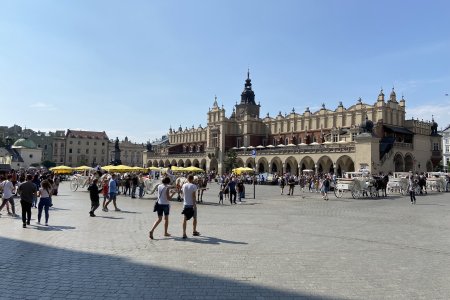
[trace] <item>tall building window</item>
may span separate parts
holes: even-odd
[[[332,142],[334,142],[335,143],[339,141],[339,137],[338,134],[333,134],[332,137]]]
[[[433,143],[433,149],[434,151],[438,151],[439,149],[439,144],[437,143]]]
[[[72,153],[72,148],[69,148],[69,153]]]
[[[212,136],[212,147],[218,147],[218,133],[213,133]]]
[[[241,147],[241,139],[239,136],[236,140],[236,147],[239,148]]]

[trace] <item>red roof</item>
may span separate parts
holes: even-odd
[[[105,131],[101,132],[90,131],[70,130],[70,128],[67,132],[66,137],[75,138],[83,138],[96,139],[100,139],[109,140],[107,135],[106,135]]]

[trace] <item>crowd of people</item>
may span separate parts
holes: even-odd
[[[153,238],[154,231],[164,217],[164,235],[169,237],[168,228],[168,218],[170,210],[170,200],[177,192],[179,201],[183,201],[183,237],[186,237],[186,222],[194,217],[193,236],[198,235],[197,227],[197,204],[203,203],[203,194],[210,182],[216,181],[219,186],[218,203],[223,205],[225,200],[229,201],[231,205],[242,203],[246,193],[246,184],[260,184],[268,179],[250,174],[232,174],[217,175],[213,172],[198,175],[188,174],[177,174],[179,178],[185,176],[188,180],[179,186],[175,186],[175,176],[169,167],[166,174],[154,173],[147,174],[141,173],[112,174],[99,170],[85,174],[91,202],[89,213],[90,217],[96,217],[95,212],[100,206],[100,197],[104,198],[101,210],[108,213],[111,202],[115,211],[121,211],[117,203],[117,196],[120,195],[133,198],[143,198],[145,191],[145,180],[163,177],[162,182],[157,188],[157,204],[156,210],[158,217],[149,233],[149,237]],[[32,208],[37,208],[37,224],[41,224],[42,214],[44,213],[44,224],[48,227],[49,215],[49,209],[53,204],[52,198],[58,195],[59,184],[61,180],[60,176],[50,172],[32,170],[28,172],[14,170],[0,176],[0,192],[2,196],[0,207],[0,214],[5,207],[8,215],[18,219],[14,197],[20,197],[23,228],[30,224]],[[271,181],[279,186],[281,195],[293,196],[297,185],[301,192],[321,193],[322,199],[327,200],[330,189],[335,186],[337,180],[335,174],[331,173],[316,174],[312,173],[293,175],[287,173],[282,175],[271,174]],[[416,193],[426,193],[426,174],[412,174],[408,178],[408,190],[412,204],[416,203]]]
[[[32,170],[31,172],[19,171],[12,170],[11,172],[4,174],[0,176],[0,192],[2,195],[2,201],[0,207],[0,216],[2,211],[6,206],[7,214],[17,219],[19,216],[16,212],[14,197],[19,196],[22,210],[22,220],[24,229],[30,224],[32,208],[37,208],[38,212],[37,223],[41,225],[42,212],[45,212],[45,226],[48,226],[49,216],[49,208],[53,205],[52,200],[52,196],[57,196],[60,182],[60,177],[50,172],[44,172]]]

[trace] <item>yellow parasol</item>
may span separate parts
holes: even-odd
[[[54,167],[49,169],[51,171],[55,173],[56,174],[69,174],[73,172],[73,169],[70,167],[61,165],[61,166]]]
[[[240,175],[242,173],[251,173],[255,171],[251,168],[245,167],[238,167],[240,168],[236,168],[232,170],[232,172],[238,175]]]
[[[184,171],[193,172],[204,172],[204,170],[200,168],[193,166],[188,167],[184,168]]]
[[[75,171],[80,171],[91,170],[92,168],[88,166],[80,166],[72,169]]]

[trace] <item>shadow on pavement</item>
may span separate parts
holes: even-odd
[[[120,298],[137,299],[256,299],[272,298],[307,299],[337,299],[333,297],[325,297],[278,289],[263,287],[241,281],[226,279],[219,277],[195,274],[192,270],[182,271],[150,265],[140,264],[121,257],[83,252],[46,246],[39,244],[4,238],[0,238],[0,253],[15,253],[6,260],[0,260],[0,271],[2,275],[0,286],[3,296],[7,293],[17,298],[28,299],[38,298],[65,299],[70,296],[78,299],[82,298],[91,299],[113,299]],[[24,280],[24,276],[33,276],[28,280]],[[39,278],[43,279],[40,284],[36,283]]]
[[[100,218],[111,219],[116,220],[120,219],[124,219],[123,217],[119,217],[107,216],[98,216],[97,214],[96,218]]]
[[[71,209],[60,208],[56,207],[51,207],[50,210],[55,210],[60,211],[58,210],[65,211],[70,211]]]
[[[192,237],[189,236],[188,239],[184,239],[180,237],[173,238],[175,239],[173,240],[180,241],[184,241],[201,244],[210,244],[214,245],[225,244],[246,245],[249,243],[244,242],[239,242],[221,239],[213,237],[206,236],[202,236]]]
[[[60,231],[76,229],[76,227],[68,226],[54,226],[50,225],[50,226],[37,225],[33,225],[33,226],[36,230],[45,231]]]
[[[137,212],[131,211],[122,210],[117,213],[121,213],[134,214],[143,214],[141,212]]]

